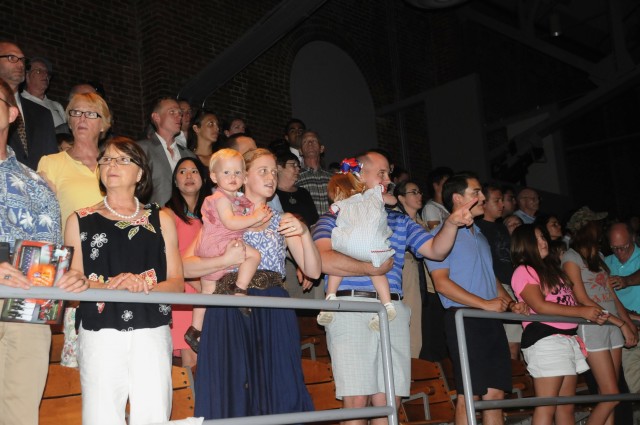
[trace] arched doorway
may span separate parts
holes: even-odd
[[[378,146],[374,105],[365,79],[353,60],[344,51],[333,44],[322,41],[315,41],[307,44],[300,49],[294,60],[291,73],[291,100],[293,116],[303,120],[309,129],[318,131],[325,149],[325,164],[341,160],[347,156],[352,156],[368,148]]]

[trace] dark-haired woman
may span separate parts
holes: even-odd
[[[574,296],[571,282],[557,263],[550,258],[548,248],[549,240],[541,228],[531,224],[524,224],[514,230],[511,241],[511,257],[516,268],[512,277],[512,287],[518,299],[530,305],[531,314],[540,314],[583,318],[602,325],[608,319],[608,313],[591,301],[579,306]],[[588,369],[581,339],[576,336],[577,323],[541,322],[523,322],[522,349],[528,370],[533,377],[536,397],[547,397],[571,396],[575,394],[577,375]],[[548,424],[564,425],[574,424],[574,407],[571,403],[565,405],[536,407],[532,421],[533,425]]]
[[[562,257],[562,268],[573,283],[575,296],[580,304],[592,301],[610,313],[609,320],[615,326],[605,326],[579,325],[578,334],[584,341],[588,356],[587,361],[597,382],[599,394],[619,394],[618,384],[623,346],[631,347],[637,344],[638,338],[637,329],[612,288],[607,283],[609,276],[609,270],[599,249],[599,243],[603,236],[602,226],[600,220],[604,214],[597,215],[585,206],[574,214],[569,221],[569,227],[573,235],[571,247]],[[588,423],[614,425],[614,409],[618,402],[604,402],[596,405],[591,414]]]
[[[201,208],[205,197],[211,193],[207,169],[198,161],[187,157],[179,160],[174,170],[172,178],[172,196],[163,210],[174,219],[176,227],[179,251],[181,256],[197,236],[202,226]],[[192,321],[193,305],[172,305],[172,319],[171,332],[174,352],[179,351],[183,367],[195,366],[197,359],[196,354],[185,341],[184,336]],[[199,280],[188,280],[185,286],[185,293],[199,293]]]
[[[65,243],[75,248],[72,267],[88,276],[91,288],[135,292],[183,292],[184,283],[174,221],[154,204],[144,205],[150,194],[152,186],[150,169],[144,151],[133,141],[126,138],[115,138],[108,141],[98,157],[101,191],[107,195],[97,204],[77,211],[68,218],[65,235]],[[130,402],[129,425],[164,422],[169,419],[172,398],[171,369],[172,352],[170,330],[171,306],[163,304],[116,302],[81,302],[76,315],[76,326],[79,330],[78,341],[78,359],[81,380],[83,424],[125,424],[125,407],[128,398]]]
[[[558,218],[555,214],[541,214],[536,217],[534,224],[543,226],[542,227],[546,230],[551,241],[562,240],[563,236],[563,231],[562,226]]]
[[[192,119],[188,134],[187,144],[187,148],[195,153],[205,167],[208,167],[210,159],[213,153],[214,145],[218,140],[220,133],[220,127],[218,118],[212,111],[203,108],[196,113]]]

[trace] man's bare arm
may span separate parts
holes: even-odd
[[[314,241],[320,254],[322,262],[322,272],[326,274],[345,277],[348,276],[373,276],[385,274],[393,267],[393,257],[377,268],[368,262],[363,262],[333,250],[331,245],[331,241],[328,237]]]
[[[433,270],[431,274],[436,291],[454,302],[467,306],[485,310],[503,312],[507,309],[508,303],[505,299],[498,297],[490,300],[486,300],[465,290],[449,278],[449,269]]]

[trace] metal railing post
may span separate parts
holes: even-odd
[[[475,410],[469,363],[468,354],[464,324],[464,309],[460,309],[454,314],[457,338],[458,343],[463,383],[465,407],[467,415],[467,423],[470,425],[477,425]]]

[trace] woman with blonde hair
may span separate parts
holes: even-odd
[[[69,126],[74,138],[74,143],[72,147],[65,151],[43,157],[39,162],[37,171],[47,182],[51,188],[55,192],[61,207],[61,215],[63,230],[69,215],[74,211],[87,206],[96,204],[102,197],[98,186],[97,167],[97,158],[99,154],[99,143],[111,126],[111,114],[108,106],[102,97],[94,93],[75,94],[66,108],[66,112],[69,117]]]
[[[66,109],[69,119],[68,124],[74,138],[74,144],[70,149],[54,154],[42,157],[38,165],[38,172],[45,180],[56,195],[60,205],[62,229],[64,234],[67,219],[74,211],[100,202],[102,198],[99,186],[98,169],[99,144],[106,134],[111,125],[111,115],[108,105],[100,95],[93,93],[79,93],[72,97]],[[64,327],[65,339],[61,360],[62,365],[70,367],[77,367],[76,350],[76,334],[73,326],[75,321],[75,309],[72,303],[65,311]]]
[[[206,312],[200,345],[196,381],[196,396],[195,416],[202,416],[206,419],[249,416],[313,410],[313,404],[304,383],[300,354],[300,336],[295,313],[293,309],[252,308],[250,315],[244,315],[235,307],[209,307]],[[209,258],[192,256],[195,243],[186,251],[183,261],[186,277],[199,277],[243,262],[245,244],[256,248],[261,254],[260,266],[246,292],[249,296],[272,297],[289,297],[283,283],[285,275],[285,257],[288,250],[304,273],[311,278],[319,277],[321,268],[320,257],[307,227],[291,214],[274,211],[270,220],[244,232],[243,239],[230,242],[221,256]],[[246,165],[245,196],[260,209],[275,192],[277,179],[276,158],[267,149],[255,149],[244,154]],[[222,277],[216,286],[216,293],[227,293],[235,284],[237,273],[231,272]]]

